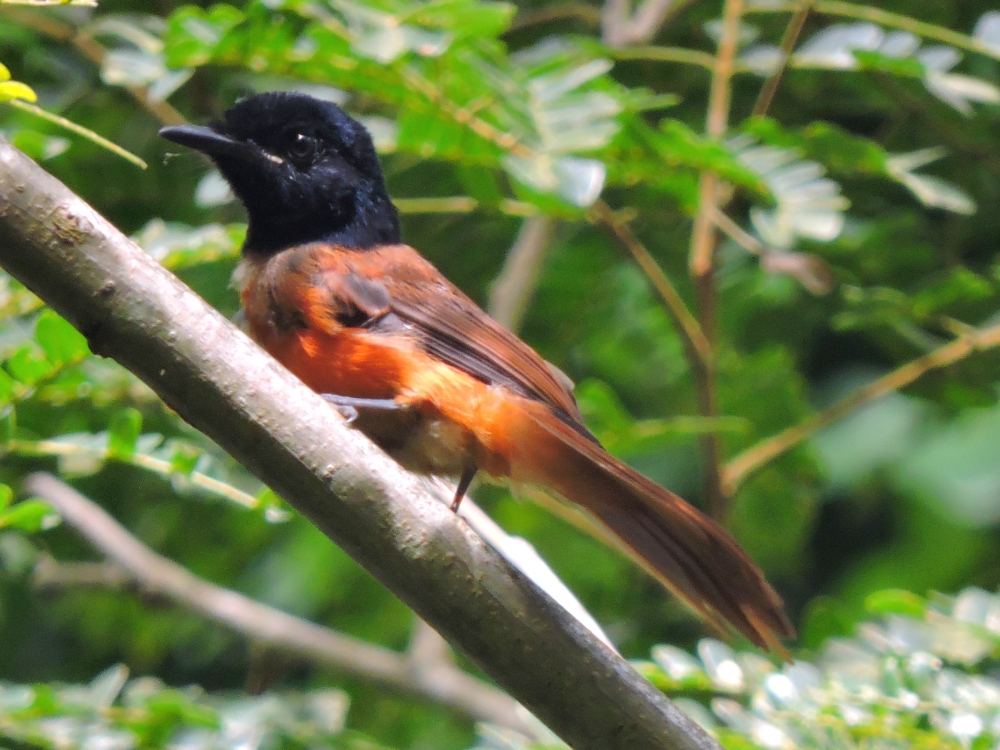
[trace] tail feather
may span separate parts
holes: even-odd
[[[679,497],[652,482],[546,411],[535,413],[523,428],[535,434],[523,444],[535,446],[531,454],[520,457],[522,479],[551,488],[567,499],[582,506],[606,526],[656,578],[716,627],[725,631],[726,622],[758,646],[785,653],[779,638],[794,636],[794,629],[784,613],[782,600],[768,584],[761,571],[727,531]]]

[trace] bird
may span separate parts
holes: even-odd
[[[249,224],[234,277],[246,326],[254,340],[406,469],[422,474],[459,479],[452,507],[456,511],[474,477],[481,472],[517,486],[537,487],[587,511],[651,574],[720,632],[739,631],[755,645],[786,655],[782,641],[795,635],[781,600],[752,559],[726,530],[693,506],[608,453],[585,425],[568,377],[486,313],[413,248],[402,242],[400,223],[371,137],[364,126],[335,104],[298,92],[269,92],[246,97],[210,124],[163,127],[160,136],[210,157],[245,208]]]

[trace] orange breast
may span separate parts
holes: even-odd
[[[516,436],[511,431],[521,399],[502,388],[492,387],[425,354],[389,338],[356,331],[342,331],[334,335],[313,331],[302,331],[265,344],[265,348],[308,386],[318,392],[361,398],[394,399],[401,405],[418,409],[427,419],[425,434],[414,437],[413,449],[428,453],[426,458],[416,457],[404,462],[411,467],[434,471],[427,467],[472,463],[493,476],[509,476],[511,455],[515,450]],[[461,435],[443,427],[445,423],[461,427]],[[462,453],[449,460],[440,456],[445,452]]]
[[[293,333],[276,341],[264,342],[265,348],[313,390],[319,392],[361,398],[394,399],[404,385],[409,364],[407,353],[398,347],[371,342],[366,334],[343,330],[333,335],[314,330]]]
[[[382,428],[379,443],[409,468],[428,473],[456,474],[473,464],[493,476],[509,476],[520,441],[520,425],[528,406],[523,398],[500,386],[491,386],[421,351],[405,332],[389,333],[342,327],[330,314],[329,294],[313,282],[318,268],[335,257],[328,254],[298,260],[292,255],[271,259],[268,263],[286,264],[269,270],[267,263],[243,262],[236,276],[252,337],[314,391],[357,398],[391,399],[420,413],[421,420],[399,419],[399,434],[390,435]],[[382,422],[396,428],[392,418]]]

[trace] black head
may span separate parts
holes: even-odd
[[[213,160],[247,210],[249,223],[245,252],[270,254],[295,245],[322,241],[361,249],[400,241],[398,216],[385,187],[381,168],[371,137],[364,127],[334,104],[299,93],[271,92],[244,99],[209,126],[181,126],[161,128],[160,136],[202,152]]]

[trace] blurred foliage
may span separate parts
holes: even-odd
[[[937,595],[928,600],[901,590],[882,590],[869,595],[865,608],[879,619],[859,623],[854,637],[844,637],[836,617],[817,607],[805,623],[805,637],[818,645],[780,668],[754,651],[738,651],[709,637],[698,642],[694,655],[673,645],[654,645],[650,660],[634,661],[634,666],[728,748],[786,749],[801,747],[847,750],[872,746],[938,748],[994,747],[999,737],[1000,686],[994,668],[1000,655],[1000,596],[970,586],[953,598]],[[260,697],[208,694],[196,688],[170,689],[154,678],[128,679],[128,670],[120,665],[107,669],[86,685],[47,684],[31,686],[0,683],[0,737],[42,748],[97,745],[123,750],[139,747],[225,748],[292,747],[375,747],[362,737],[343,728],[350,700],[343,691],[332,689],[273,693]],[[513,731],[485,723],[479,726],[474,750],[526,750],[543,747]]]
[[[880,591],[868,596],[867,609],[881,618],[857,625],[855,637],[843,637],[837,618],[817,608],[804,624],[804,636],[818,644],[802,658],[778,668],[755,652],[736,652],[718,640],[704,639],[697,645],[696,657],[673,646],[654,646],[651,661],[636,662],[637,667],[705,728],[716,734],[727,748],[757,747],[772,750],[799,747],[840,749],[871,747],[967,748],[995,746],[1000,732],[996,719],[1000,703],[1000,685],[994,669],[1000,650],[1000,597],[971,586],[953,598],[936,595],[927,600],[900,589]]]
[[[998,323],[1000,188],[1000,8],[982,0],[867,5],[814,0],[768,111],[751,117],[762,84],[784,64],[780,45],[797,2],[748,1],[740,26],[728,130],[721,140],[705,136],[705,112],[722,8],[720,0],[681,1],[644,45],[607,46],[598,2],[549,5],[541,0],[287,0],[191,5],[105,0],[96,7],[32,7],[0,1],[0,132],[75,190],[228,316],[238,309],[229,281],[246,225],[219,176],[192,153],[175,154],[155,133],[163,122],[209,121],[244,94],[294,88],[338,102],[368,125],[384,158],[389,187],[404,213],[404,236],[484,306],[522,222],[537,215],[557,221],[520,334],[575,381],[586,420],[610,450],[699,505],[702,498],[703,438],[715,435],[727,462],[910,361]],[[114,364],[91,355],[83,338],[11,279],[0,275],[0,678],[0,732],[26,746],[67,747],[91,727],[108,747],[238,744],[251,735],[258,744],[459,748],[519,746],[495,727],[481,733],[443,708],[414,702],[309,665],[275,666],[232,632],[128,591],[70,587],[42,596],[29,575],[40,552],[59,560],[92,560],[96,555],[42,503],[17,495],[21,477],[37,469],[53,470],[100,503],[144,542],[207,579],[376,644],[401,649],[412,633],[411,614],[326,539]],[[988,595],[968,588],[953,602],[924,592],[1000,585],[1000,405],[997,400],[997,351],[972,352],[802,439],[748,475],[732,497],[730,526],[781,591],[802,631],[803,662],[781,670],[707,640],[691,658],[701,627],[623,557],[548,511],[490,486],[475,495],[503,527],[533,543],[629,657],[655,652],[646,672],[667,691],[700,701],[700,714],[731,747],[878,743],[980,746],[996,744],[992,645],[976,661],[957,659],[939,639],[967,642],[963,601]],[[651,280],[619,247],[592,207],[600,199],[617,210],[700,319],[714,318],[717,415],[700,410],[695,367]],[[725,183],[718,202],[725,215],[710,301],[699,307],[687,257],[703,171]],[[862,624],[873,591],[915,591],[878,600],[924,619]],[[234,697],[261,672],[276,691],[266,697]],[[144,173],[86,133],[96,133],[150,164]],[[719,689],[719,664],[740,669],[741,687]],[[669,682],[676,662],[687,664],[698,685]],[[165,686],[200,683],[210,694]]]

